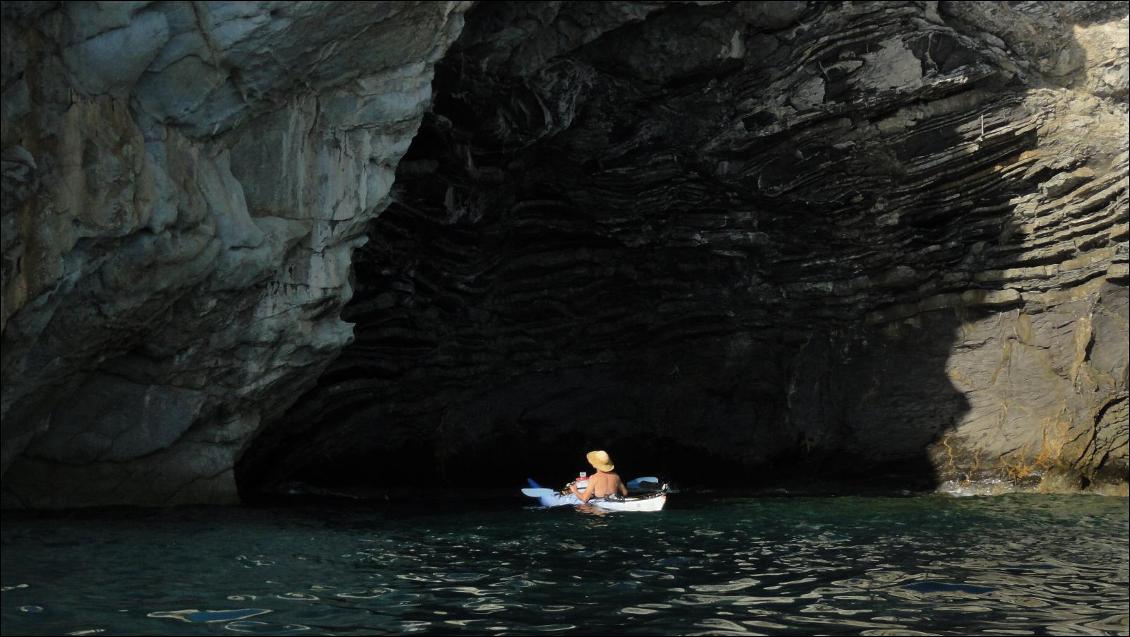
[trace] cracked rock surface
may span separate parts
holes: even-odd
[[[781,476],[898,476],[930,487],[986,478],[1053,488],[1127,483],[1128,24],[1125,3],[1101,2],[726,2],[6,3],[2,10],[2,462],[4,507],[221,502],[310,485],[462,484],[486,470],[501,482],[570,471],[587,448],[607,447],[622,467],[685,481],[761,484]]]
[[[406,150],[430,101],[433,66],[459,34],[466,5],[454,2],[348,3],[202,2],[12,3],[3,6],[3,309],[3,489],[5,506],[59,506],[237,501],[233,462],[264,423],[281,414],[353,335],[339,313],[352,294],[348,276],[352,251],[365,241],[366,224],[386,206],[397,163]]]
[[[627,471],[657,472],[683,482],[756,485],[798,475],[843,479],[891,474],[925,487],[992,478],[1046,489],[1127,482],[1127,24],[1125,6],[1112,3],[544,3],[483,4],[470,11],[463,34],[437,68],[434,106],[398,170],[395,201],[370,230],[371,241],[356,256],[357,295],[345,311],[357,337],[288,415],[257,439],[239,465],[248,490],[284,491],[302,483],[326,486],[425,480],[452,485],[485,471],[518,482],[525,476],[568,475],[588,448],[608,448]]]

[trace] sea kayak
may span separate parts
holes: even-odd
[[[667,495],[667,489],[665,484],[660,490],[633,496],[612,496],[601,498],[590,498],[587,503],[583,502],[576,496],[570,493],[564,493],[545,488],[537,487],[521,490],[529,497],[537,498],[543,507],[574,506],[586,504],[610,511],[630,511],[634,512],[653,511],[660,511],[665,506]]]

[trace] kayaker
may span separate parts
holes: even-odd
[[[602,450],[595,450],[586,454],[586,459],[598,473],[588,478],[587,486],[584,492],[579,492],[575,484],[570,484],[570,491],[579,498],[583,503],[594,497],[606,497],[616,494],[627,496],[628,490],[617,474],[613,472],[614,466],[608,454]]]

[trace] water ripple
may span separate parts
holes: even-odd
[[[33,516],[5,521],[3,533],[3,632],[25,634],[162,633],[213,634],[217,631],[264,634],[423,633],[503,633],[744,634],[853,633],[866,635],[985,634],[1125,634],[1130,631],[1127,547],[1130,523],[1124,499],[1007,496],[1000,498],[873,498],[676,500],[660,515],[611,514],[597,517],[532,509],[398,513],[355,509],[210,509],[137,514],[110,512],[76,518]]]
[[[270,613],[270,609],[245,608],[247,609],[215,610],[203,610],[191,609],[171,611],[156,611],[148,613],[146,617],[164,619],[174,619],[190,623],[206,623],[235,621]]]

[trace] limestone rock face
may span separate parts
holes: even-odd
[[[194,2],[4,3],[2,35],[3,259],[2,353],[4,506],[58,506],[236,501],[233,462],[264,423],[279,416],[352,337],[351,325],[341,320],[340,309],[350,298],[350,254],[365,241],[366,224],[386,206],[397,163],[410,144],[430,99],[433,67],[461,31],[465,2],[198,3]]]
[[[288,415],[260,435],[238,465],[241,484],[251,491],[285,491],[293,481],[327,485],[404,480],[459,484],[462,475],[564,476],[589,448],[607,448],[626,471],[661,471],[678,480],[757,482],[790,475],[863,476],[892,471],[930,485],[996,477],[1016,483],[1125,483],[1127,476],[1127,16],[1121,3],[529,3],[488,3],[471,10],[462,37],[437,68],[434,108],[398,169],[394,202],[370,230],[371,241],[355,256],[358,292],[344,312],[357,337]]]
[[[2,8],[2,330],[3,504],[34,507],[219,502],[311,484],[442,484],[562,476],[591,448],[608,448],[620,467],[689,482],[761,483],[788,476],[860,477],[893,474],[930,486],[987,478],[1045,486],[1127,483],[1128,24],[1125,3],[714,2],[6,3]]]

